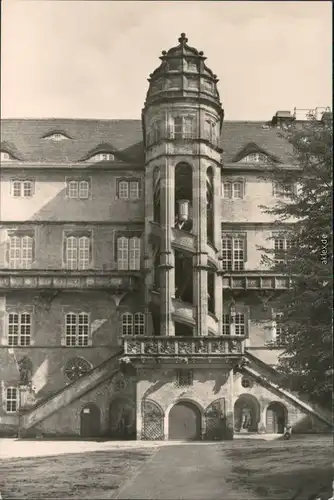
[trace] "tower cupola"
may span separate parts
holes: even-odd
[[[220,115],[221,122],[223,118],[223,112],[217,87],[218,80],[215,74],[206,66],[205,62],[206,58],[201,51],[189,46],[187,36],[183,32],[178,40],[180,44],[166,51],[162,51],[161,62],[160,66],[151,73],[148,80],[150,83],[145,102],[145,108],[153,104],[182,101],[196,101],[201,100],[216,108]]]

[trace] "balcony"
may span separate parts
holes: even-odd
[[[164,360],[186,362],[190,359],[213,359],[229,357],[238,357],[242,355],[244,351],[243,338],[211,337],[162,337],[142,337],[138,338],[128,337],[123,337],[124,355],[131,360],[138,360],[143,361],[146,359]]]
[[[286,289],[290,286],[291,278],[283,275],[279,275],[272,273],[264,272],[262,269],[257,272],[243,270],[245,271],[223,271],[223,289],[253,290],[281,290]]]
[[[83,271],[55,270],[33,270],[0,270],[0,290],[4,291],[25,289],[29,290],[41,290],[50,289],[57,290],[61,289],[68,290],[102,290],[106,289],[110,290],[136,290],[139,285],[139,271],[119,272],[111,271],[113,272],[87,270]]]

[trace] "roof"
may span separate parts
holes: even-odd
[[[98,152],[106,152],[107,146],[122,159],[131,163],[144,163],[144,152],[141,120],[52,119],[2,119],[1,124],[1,148],[20,160],[31,162],[46,162],[65,163],[78,162]],[[267,153],[284,163],[289,163],[290,145],[279,136],[279,130],[267,127],[263,122],[231,121],[224,121],[221,136],[221,145],[224,151],[222,160],[226,163],[235,161],[238,154],[250,144],[258,146],[259,150]],[[70,138],[58,142],[42,138],[53,133],[59,133],[59,130]]]

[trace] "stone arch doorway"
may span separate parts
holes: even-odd
[[[234,427],[236,432],[258,432],[258,425],[260,418],[260,406],[258,400],[253,396],[249,394],[244,394],[239,396],[235,403],[234,408]]]
[[[95,438],[101,435],[101,422],[100,410],[98,406],[93,403],[89,403],[82,408],[80,415],[80,436],[86,438]]]
[[[198,407],[194,403],[186,401],[180,401],[173,406],[169,412],[168,427],[168,438],[171,440],[201,440],[201,413]]]
[[[135,405],[131,402],[124,398],[118,398],[111,401],[109,408],[109,434],[112,439],[121,440],[129,440],[136,439],[135,410]]]
[[[266,413],[266,432],[274,434],[284,434],[284,429],[286,425],[287,419],[287,414],[286,409],[283,404],[277,402],[273,402],[269,404]]]

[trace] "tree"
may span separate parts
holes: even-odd
[[[307,393],[316,402],[331,409],[333,373],[332,348],[332,251],[333,247],[332,234],[332,123],[331,113],[326,113],[320,122],[311,117],[305,124],[296,123],[282,133],[291,146],[291,167],[287,169],[271,162],[264,177],[270,176],[283,197],[272,207],[260,207],[266,212],[276,217],[278,235],[274,250],[262,248],[264,252],[263,261],[273,267],[276,271],[289,277],[290,283],[288,290],[276,296],[272,302],[273,309],[280,312],[279,320],[283,352],[279,359],[278,369],[282,377],[282,385],[291,390]]]

